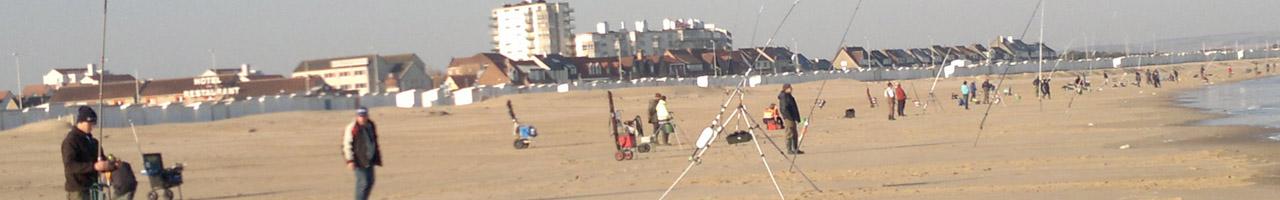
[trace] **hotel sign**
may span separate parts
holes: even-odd
[[[368,62],[368,58],[357,58],[353,59],[337,60],[331,61],[330,67],[336,67],[334,68],[338,67],[357,66],[368,65],[369,61]]]

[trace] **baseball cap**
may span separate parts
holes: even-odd
[[[368,115],[368,109],[364,107],[361,107],[356,110],[356,114],[359,116],[362,116],[367,117]]]

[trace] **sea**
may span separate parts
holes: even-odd
[[[1225,117],[1205,120],[1196,122],[1200,125],[1218,126],[1223,125],[1243,125],[1275,129],[1279,131],[1258,136],[1263,139],[1280,142],[1280,76],[1242,81],[1228,84],[1216,84],[1183,93],[1177,97],[1177,101],[1184,106],[1201,109],[1207,112],[1225,114]]]

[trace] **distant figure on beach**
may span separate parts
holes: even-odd
[[[1179,81],[1180,77],[1179,77],[1180,75],[1178,70],[1172,70],[1172,74],[1171,79],[1172,81],[1177,82]]]
[[[1036,77],[1032,82],[1033,88],[1035,91],[1037,99],[1038,98],[1043,98],[1043,93],[1041,90],[1040,85],[1042,81],[1040,77]]]
[[[666,96],[659,93],[655,93],[655,97],[653,109],[651,111],[654,115],[651,115],[651,123],[655,123],[654,136],[658,136],[659,142],[663,145],[671,145],[669,141],[669,136],[674,130],[674,126],[672,122],[673,117],[667,105],[667,100]]]
[[[1234,77],[1233,76],[1233,67],[1230,65],[1227,66],[1228,78]]]
[[[896,101],[897,111],[897,115],[900,116],[906,116],[904,113],[906,103],[907,95],[905,91],[902,87],[902,83],[897,83],[895,89],[894,96]]]
[[[970,95],[969,98],[972,102],[972,100],[977,100],[977,92],[976,81],[972,82],[970,82],[968,86],[970,91]]]
[[[1135,81],[1134,85],[1137,87],[1141,87],[1142,81],[1142,74],[1140,70],[1136,70],[1135,73]]]
[[[963,81],[960,87],[961,95],[959,98],[959,104],[965,108],[967,110],[969,109],[969,105],[968,98],[971,92],[967,81]]]
[[[801,151],[799,147],[797,125],[800,120],[800,115],[798,107],[794,98],[792,95],[792,88],[791,84],[784,84],[783,88],[778,97],[785,128],[787,130],[788,148],[788,153],[793,154],[804,154],[804,151]]]
[[[1111,81],[1109,77],[1109,74],[1105,71],[1103,71],[1102,74],[1104,78],[1104,86],[1102,87],[1106,87],[1106,85],[1111,85]]]
[[[994,85],[990,83],[989,79],[985,79],[981,87],[983,99],[982,102],[990,104],[991,102],[991,91],[993,91],[996,89]]]
[[[1051,79],[1047,78],[1042,81],[1041,80],[1041,84],[1040,88],[1044,94],[1043,94],[1045,99],[1051,99],[1050,83]]]
[[[895,98],[895,92],[894,85],[892,82],[888,82],[883,94],[887,102],[890,102],[888,118],[890,120],[895,120],[895,110],[897,106],[897,102]]]
[[[1151,72],[1152,76],[1152,78],[1151,78],[1153,86],[1157,88],[1161,88],[1162,86],[1159,70],[1155,70]]]
[[[356,181],[355,200],[367,200],[371,194],[372,189],[375,182],[375,166],[382,166],[380,148],[377,136],[376,124],[369,117],[367,108],[361,107],[356,110],[356,116],[354,121],[347,125],[343,132],[343,151],[346,162],[349,169],[354,171]]]

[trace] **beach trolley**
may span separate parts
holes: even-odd
[[[143,169],[142,174],[149,177],[151,188],[146,199],[152,200],[156,200],[160,199],[171,200],[175,198],[171,188],[178,188],[179,194],[179,199],[181,199],[181,189],[180,187],[183,183],[183,173],[184,165],[181,163],[176,163],[173,167],[165,168],[161,153],[148,153],[143,155],[144,171]]]
[[[615,160],[620,161],[633,159],[636,152],[643,153],[651,151],[653,147],[653,136],[644,136],[641,124],[640,116],[635,116],[632,120],[624,121],[620,118],[621,114],[620,111],[615,109],[613,101],[613,96],[611,91],[607,92],[609,100],[610,118],[609,117],[610,130],[614,140],[616,149],[615,156]]]
[[[521,124],[515,114],[513,108],[512,103],[509,99],[506,104],[508,111],[510,117],[513,123],[513,135],[517,136],[513,143],[513,147],[516,149],[525,149],[531,146],[533,138],[537,137],[538,135],[537,129],[534,126],[525,124]]]

